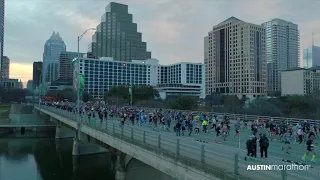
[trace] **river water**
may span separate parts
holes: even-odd
[[[71,138],[59,140],[54,139],[55,133],[51,131],[38,133],[31,132],[25,133],[27,134],[13,133],[5,134],[0,132],[0,180],[114,180],[117,169],[117,155],[110,152],[100,154],[81,156],[72,156],[73,139]],[[173,178],[135,159],[131,160],[126,169],[126,180],[174,180]],[[0,119],[0,124],[42,124],[45,122],[37,116],[28,112],[30,114],[10,114],[10,120],[6,120]]]
[[[0,137],[0,180],[115,180],[116,164],[116,155],[110,152],[101,154],[82,156],[72,156],[72,148],[73,140],[71,139],[56,140],[53,138],[19,138],[15,137],[10,138]],[[127,176],[126,180],[173,180],[173,178],[139,161],[134,159],[129,164],[127,168]]]
[[[114,179],[114,174],[112,156],[110,153],[95,155],[84,156],[79,159],[76,166],[72,154],[72,139],[61,140],[57,141],[54,139],[23,139],[11,138],[3,139],[0,139],[0,180],[87,180]]]

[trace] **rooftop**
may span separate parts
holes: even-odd
[[[229,18],[220,23],[219,24],[219,25],[224,23],[231,22],[238,22],[239,21],[243,22],[243,21],[233,16]]]

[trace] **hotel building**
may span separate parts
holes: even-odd
[[[206,94],[209,95],[216,92],[225,94],[226,95],[236,95],[239,97],[245,97],[252,98],[266,95],[267,82],[266,75],[265,28],[262,26],[245,22],[234,17],[228,19],[213,27],[212,29],[204,39],[204,63],[206,68],[205,72],[206,90]]]
[[[199,63],[189,63],[185,62],[169,65],[160,65],[158,60],[154,59],[125,61],[117,61],[110,57],[103,57],[99,59],[81,58],[73,60],[74,70],[79,62],[80,65],[79,70],[80,74],[85,74],[85,91],[87,92],[96,98],[101,98],[112,86],[127,85],[127,86],[134,85],[147,85],[155,87],[159,92],[161,98],[165,99],[171,96],[189,95],[201,98],[205,98],[204,87],[204,65]]]

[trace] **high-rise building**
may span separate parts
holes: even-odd
[[[314,66],[320,66],[320,47],[316,46],[309,46],[309,47],[303,50],[303,67],[306,68],[310,68]]]
[[[199,98],[205,98],[204,85],[205,87],[204,74],[204,65],[199,63],[190,63],[184,62],[168,65],[160,65],[158,60],[154,59],[140,60],[135,60],[124,62],[115,60],[111,57],[103,57],[99,59],[80,58],[73,61],[74,68],[79,68],[79,73],[85,75],[85,87],[84,91],[87,92],[96,98],[102,98],[109,88],[113,86],[128,85],[135,85],[139,86],[144,85],[152,86],[158,89],[161,98],[165,99],[171,96],[179,96],[184,95],[193,96]],[[73,83],[77,83],[76,78],[76,69],[75,71]],[[77,66],[79,62],[80,67]]]
[[[137,24],[133,23],[132,14],[128,14],[128,7],[127,5],[111,2],[105,9],[106,12],[101,16],[101,23],[96,27],[96,31],[92,37],[92,42],[88,48],[88,52],[92,52],[96,58],[105,57],[113,57],[113,58],[121,61],[142,60],[146,59],[151,58],[151,52],[146,51],[147,47],[146,42],[142,42],[142,34],[139,32],[137,32]]]
[[[53,32],[52,36],[47,40],[44,46],[43,61],[43,67],[42,80],[44,83],[47,82],[51,82],[57,80],[59,72],[58,71],[58,67],[60,55],[61,52],[65,52],[66,50],[66,46],[64,42],[60,36],[58,32],[57,33]]]
[[[59,68],[59,74],[58,79],[62,81],[72,82],[73,73],[72,68],[72,62],[75,57],[78,57],[79,53],[75,52],[70,52],[66,51],[68,52],[62,52],[60,55],[59,61],[59,65],[58,70]],[[83,57],[83,53],[80,53],[80,57]]]
[[[206,69],[205,71],[206,75],[206,94],[209,95],[215,92],[222,93],[228,95],[236,95],[239,97],[246,97],[251,98],[266,95],[266,88],[267,84],[266,73],[265,44],[265,28],[262,26],[248,23],[234,17],[231,17],[215,26],[213,28],[204,39],[204,61]]]
[[[266,29],[266,50],[267,66],[268,92],[281,91],[281,71],[296,67],[299,67],[299,47],[300,41],[299,34],[298,25],[291,22],[279,19],[273,19],[273,20],[266,22],[262,24]]]
[[[5,17],[4,19],[5,11],[5,0],[0,0],[0,71],[3,69],[1,68],[2,62],[1,64],[3,57],[4,43],[3,45],[4,41],[4,23]],[[0,73],[1,75],[1,71]]]
[[[3,56],[2,58],[1,65],[1,77],[5,79],[9,79],[10,64],[10,60],[7,56]]]
[[[33,65],[33,81],[32,88],[35,89],[40,85],[42,81],[41,80],[42,76],[43,64],[40,60],[40,62],[34,62]]]
[[[27,85],[27,89],[32,92],[33,88],[33,80],[28,80]]]

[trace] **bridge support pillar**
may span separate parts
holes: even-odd
[[[70,138],[76,137],[75,136],[75,132],[72,130],[68,128],[63,126],[61,122],[57,122],[56,128],[55,139]]]
[[[129,163],[129,162],[134,158],[120,151],[117,151],[117,157],[116,166],[116,170],[115,179],[118,180],[125,180],[126,178],[127,166]]]
[[[74,138],[73,142],[73,146],[72,155],[77,156],[84,155],[95,154],[105,153],[109,152],[105,149],[97,145],[84,142],[76,138]]]
[[[117,155],[116,166],[115,170],[116,168],[115,180],[125,180],[126,178],[126,165],[125,160],[126,154],[123,153],[119,151],[117,151]]]

